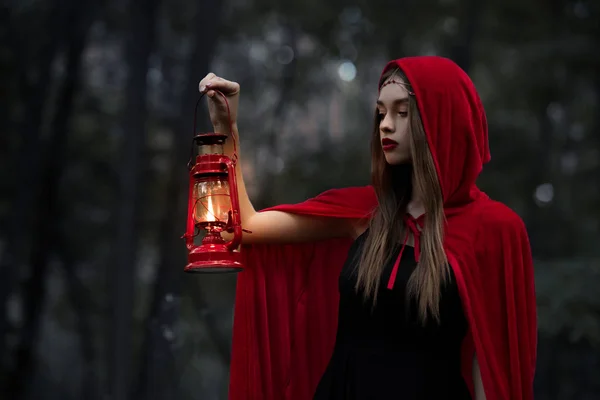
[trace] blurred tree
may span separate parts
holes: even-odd
[[[279,95],[270,120],[270,128],[266,134],[264,145],[265,153],[268,157],[256,160],[259,168],[263,172],[262,183],[258,197],[255,201],[257,209],[266,208],[269,204],[281,202],[279,195],[280,191],[277,168],[282,156],[281,141],[282,129],[286,122],[286,115],[289,105],[292,100],[293,92],[297,76],[298,54],[297,44],[299,39],[298,29],[294,21],[282,16],[285,21],[281,21],[282,47],[280,56],[283,63],[280,82],[277,84]]]
[[[52,251],[56,249],[57,230],[59,223],[60,208],[57,201],[59,185],[65,166],[65,149],[72,107],[79,83],[81,59],[94,7],[84,7],[73,2],[67,2],[66,31],[64,40],[66,40],[65,74],[59,94],[46,145],[43,150],[40,187],[36,194],[37,200],[32,208],[34,213],[35,229],[32,230],[30,259],[31,273],[24,289],[25,319],[16,353],[16,363],[13,370],[8,377],[7,395],[16,400],[25,397],[29,381],[33,375],[35,357],[34,352],[36,347],[45,300],[47,270]],[[39,126],[35,129],[39,132]]]
[[[108,392],[113,400],[124,400],[130,398],[133,348],[132,332],[133,318],[134,281],[136,269],[138,242],[140,235],[138,206],[141,201],[144,188],[140,183],[141,173],[145,161],[144,154],[147,135],[147,84],[149,59],[155,46],[156,15],[160,0],[132,0],[129,5],[129,28],[126,41],[127,73],[127,84],[125,90],[125,109],[123,113],[120,135],[122,139],[119,195],[120,199],[117,211],[117,229],[109,281],[113,293],[111,301],[112,318],[110,332],[110,359],[107,368],[109,383]]]
[[[167,178],[166,198],[159,227],[159,265],[152,293],[151,305],[146,318],[136,398],[141,399],[161,399],[180,398],[178,380],[179,371],[176,356],[180,354],[175,345],[178,336],[183,334],[177,327],[179,322],[182,286],[182,278],[193,285],[189,294],[203,301],[201,292],[191,276],[182,276],[186,261],[184,243],[180,236],[184,232],[187,211],[188,177],[186,173],[184,160],[189,156],[192,134],[190,130],[191,110],[199,95],[197,86],[203,71],[208,71],[219,32],[223,1],[211,0],[195,4],[192,12],[193,16],[190,20],[192,28],[192,51],[185,71],[186,75],[184,90],[180,98],[180,110],[176,118],[168,122],[172,132],[174,149],[170,153],[169,168]],[[228,351],[224,356],[226,363],[229,359]],[[200,109],[200,121],[205,113]]]
[[[34,208],[35,198],[40,182],[38,174],[41,169],[41,133],[44,113],[51,84],[51,65],[55,58],[65,34],[66,21],[70,8],[62,6],[64,2],[56,1],[48,5],[49,10],[32,8],[26,9],[19,13],[12,9],[12,20],[6,27],[7,49],[12,56],[11,60],[17,88],[18,97],[12,107],[12,113],[17,109],[23,110],[15,127],[16,139],[13,148],[17,149],[9,159],[10,163],[5,170],[19,171],[20,179],[15,179],[15,174],[6,177],[13,183],[6,189],[14,194],[10,195],[8,219],[2,240],[6,242],[5,249],[0,258],[0,338],[5,338],[10,329],[7,317],[8,300],[14,290],[19,277],[19,268],[24,267],[29,238],[27,235],[33,228],[30,210]],[[30,24],[24,23],[29,19],[39,22],[47,34],[40,40],[35,40]],[[6,362],[5,355],[7,340],[0,340],[0,372]],[[7,115],[9,121],[14,120],[13,115]],[[7,377],[4,372],[0,376]]]
[[[475,45],[475,41],[477,37],[477,30],[481,15],[483,3],[477,0],[467,0],[461,3],[462,7],[459,8],[458,27],[458,34],[453,38],[453,42],[450,47],[446,52],[449,58],[455,61],[465,72],[469,73],[473,60],[473,52]]]
[[[68,292],[68,297],[76,316],[76,330],[79,336],[80,342],[80,347],[83,361],[80,397],[87,400],[94,400],[99,398],[99,388],[98,375],[95,369],[94,330],[93,332],[90,315],[89,317],[92,304],[88,291],[83,282],[78,278],[76,267],[78,261],[69,245],[66,233],[62,230],[57,233],[56,241],[57,253],[65,273],[66,284]]]

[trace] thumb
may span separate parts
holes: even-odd
[[[207,90],[206,94],[210,101],[214,104],[218,106],[223,106],[224,104],[223,96],[220,95],[217,91],[213,90]]]

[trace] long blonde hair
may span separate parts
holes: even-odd
[[[370,221],[369,230],[358,265],[358,280],[356,286],[357,291],[362,290],[366,301],[370,299],[376,303],[383,268],[397,249],[401,246],[407,231],[404,220],[412,192],[412,176],[414,170],[414,182],[418,191],[423,197],[425,212],[425,223],[421,236],[421,253],[419,262],[409,280],[407,288],[407,297],[417,303],[419,320],[424,324],[430,319],[439,321],[439,305],[442,287],[448,278],[450,269],[443,247],[444,221],[443,198],[432,155],[429,148],[424,128],[415,98],[411,94],[409,98],[408,109],[412,165],[389,165],[386,161],[381,147],[379,129],[381,118],[376,110],[371,146],[372,160],[372,183],[378,198],[378,205]],[[384,73],[379,83],[380,89],[386,80],[393,77],[401,78],[407,85],[408,91],[413,92],[405,75],[398,69]]]

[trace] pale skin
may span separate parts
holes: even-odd
[[[383,86],[376,102],[377,111],[381,119],[379,127],[380,139],[384,145],[386,140],[391,140],[397,143],[396,147],[392,149],[384,149],[384,155],[388,164],[393,165],[397,165],[411,162],[412,158],[410,148],[410,139],[408,109],[409,91],[401,84],[394,84],[388,84]],[[408,205],[407,212],[416,218],[425,212],[420,193],[414,188],[411,200]],[[403,83],[399,77],[392,76],[388,79]],[[416,189],[416,184],[412,186]]]
[[[221,78],[213,73],[210,73],[199,82],[199,91],[207,94],[211,120],[215,132],[230,133],[229,119],[223,98],[213,91],[218,90],[227,97],[233,123],[233,137],[237,143],[238,161],[236,170],[242,227],[253,233],[244,233],[242,242],[246,244],[267,243],[295,243],[337,238],[357,238],[368,228],[367,220],[310,217],[275,211],[256,212],[246,190],[241,167],[241,159],[237,121],[237,112],[239,101],[240,87],[238,83]],[[379,129],[381,140],[390,139],[397,143],[395,147],[384,151],[386,161],[392,165],[411,162],[411,156],[409,143],[408,92],[398,77],[391,77],[402,84],[390,84],[382,87],[376,105],[378,112],[382,117]],[[474,355],[472,374],[475,391],[475,400],[486,400],[478,362]],[[416,217],[425,212],[419,193],[414,193],[406,211]],[[232,156],[234,151],[232,140],[228,140],[224,150],[227,155]]]

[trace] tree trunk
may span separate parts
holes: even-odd
[[[8,34],[8,42],[12,44],[11,49],[17,64],[17,78],[22,96],[22,101],[26,103],[26,113],[19,126],[18,131],[21,141],[17,154],[11,162],[14,171],[19,171],[11,207],[11,211],[3,240],[5,242],[4,251],[0,260],[0,376],[6,376],[3,363],[6,352],[6,338],[10,328],[7,318],[7,302],[17,283],[19,268],[24,266],[28,227],[32,217],[31,210],[34,205],[33,199],[41,181],[36,179],[40,169],[40,156],[41,152],[40,139],[44,108],[50,81],[51,66],[60,45],[63,35],[67,11],[57,3],[48,15],[43,31],[47,32],[46,45],[42,47],[35,60],[31,60],[24,52],[27,47],[18,31],[17,23],[13,21]]]
[[[79,82],[81,57],[85,46],[87,33],[90,23],[85,17],[90,14],[89,7],[83,7],[81,2],[72,7],[67,23],[70,40],[66,62],[66,72],[55,115],[51,127],[51,133],[45,151],[42,172],[42,185],[34,208],[36,225],[32,233],[32,248],[30,262],[32,270],[25,288],[24,304],[25,316],[19,345],[17,351],[16,365],[9,378],[8,387],[9,398],[16,400],[24,398],[33,372],[35,350],[39,332],[46,292],[47,266],[51,251],[56,244],[54,240],[58,223],[58,187],[65,165],[65,150],[68,131],[68,123],[73,107],[74,98]]]
[[[555,157],[554,134],[555,129],[548,113],[548,107],[553,103],[559,101],[561,97],[552,72],[553,64],[557,61],[548,57],[544,62],[544,70],[539,70],[540,84],[536,91],[536,98],[540,100],[530,105],[530,109],[534,111],[540,128],[539,139],[532,154],[529,168],[531,180],[529,193],[534,194],[538,186],[544,183],[556,181],[556,173],[553,161]],[[529,232],[532,252],[540,258],[556,256],[564,249],[574,248],[572,241],[576,240],[576,235],[565,235],[562,231],[559,237],[553,234],[553,229],[547,229],[547,221],[552,221],[553,226],[564,226],[564,214],[551,209],[555,206],[551,203],[542,208],[535,203],[532,196],[527,204],[525,217],[524,219]],[[552,0],[546,5],[549,9],[550,16],[546,32],[547,38],[553,41],[559,40],[563,26],[561,26],[562,0]]]
[[[130,4],[130,30],[126,46],[126,52],[128,60],[128,79],[126,89],[126,104],[123,118],[121,135],[123,139],[119,206],[117,212],[117,231],[114,251],[115,259],[111,266],[109,280],[112,293],[112,323],[110,329],[109,360],[107,373],[109,396],[112,400],[125,400],[130,397],[132,361],[132,338],[134,283],[137,249],[139,233],[137,229],[138,211],[136,207],[140,198],[140,173],[142,169],[144,149],[147,135],[146,129],[147,109],[147,75],[150,56],[154,45],[156,14],[159,0],[132,0]]]
[[[136,398],[143,400],[179,398],[177,383],[178,381],[173,342],[177,331],[175,326],[179,318],[182,279],[194,279],[190,275],[184,276],[183,269],[186,261],[184,243],[181,236],[185,230],[187,208],[188,178],[186,164],[191,143],[191,124],[193,107],[199,95],[197,85],[202,76],[208,71],[217,40],[223,2],[218,0],[208,0],[199,3],[194,20],[195,32],[195,46],[189,61],[187,82],[181,101],[181,112],[179,118],[173,127],[174,137],[174,149],[171,153],[170,174],[164,213],[160,225],[160,261],[154,289],[153,299],[146,322],[146,334],[143,346]],[[200,109],[198,120],[203,121],[203,113]]]
[[[88,315],[92,302],[88,295],[88,291],[76,274],[76,262],[71,253],[65,232],[59,232],[57,242],[57,252],[62,264],[65,274],[68,296],[73,308],[76,319],[76,329],[79,335],[83,365],[83,379],[82,384],[81,399],[93,400],[98,398],[98,393],[97,378],[94,366],[94,356],[93,335],[94,335]]]
[[[200,290],[198,285],[193,278],[186,281],[188,290],[192,300],[196,314],[203,321],[209,337],[215,346],[218,354],[224,365],[229,365],[231,357],[231,344],[227,336],[223,335],[219,330],[217,326],[217,320],[214,313],[206,299],[205,293]]]
[[[269,155],[273,158],[281,157],[280,139],[281,133],[280,129],[285,118],[285,113],[290,102],[296,79],[296,74],[298,61],[297,40],[297,29],[293,21],[287,21],[283,26],[283,31],[286,42],[292,50],[294,57],[283,69],[280,85],[280,91],[279,100],[276,105],[271,122],[271,128],[266,140]],[[263,178],[260,192],[260,196],[257,202],[258,208],[265,208],[279,202],[278,194],[278,173],[273,171],[272,158],[266,158],[259,166],[259,170]]]
[[[471,68],[471,65],[473,57],[473,50],[475,37],[483,4],[480,0],[468,0],[462,10],[464,14],[460,15],[461,29],[450,51],[450,58],[460,66],[467,74]]]

